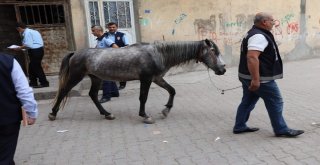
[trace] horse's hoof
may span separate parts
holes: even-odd
[[[168,108],[166,108],[162,110],[162,113],[165,119],[167,117],[170,111],[170,109]]]
[[[108,114],[110,115],[105,115],[105,119],[110,120],[114,120],[115,118],[116,117],[112,114]]]
[[[145,117],[143,121],[143,123],[148,124],[154,124],[155,122],[152,117]]]
[[[52,113],[49,113],[48,117],[50,121],[54,121],[56,119],[56,115],[55,117]]]

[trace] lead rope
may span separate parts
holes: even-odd
[[[242,87],[241,85],[239,86],[234,87],[232,88],[222,89],[216,86],[214,82],[213,82],[209,73],[209,69],[207,70],[208,72],[208,74],[211,82],[215,88],[219,91],[221,91],[221,94],[223,94],[227,91],[236,89]]]

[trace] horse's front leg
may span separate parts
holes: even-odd
[[[161,87],[167,90],[169,94],[169,98],[167,103],[166,106],[165,104],[166,108],[162,110],[162,115],[163,113],[164,117],[167,117],[172,107],[173,107],[174,97],[176,93],[174,88],[170,85],[161,77],[156,79],[155,78],[154,83],[155,83]]]
[[[108,112],[103,108],[101,104],[98,100],[98,94],[102,81],[102,80],[92,75],[89,75],[90,79],[91,77],[91,83],[92,81],[91,87],[89,93],[89,95],[94,103],[98,109],[101,115],[105,115],[105,117],[107,120],[111,120],[115,119],[115,116],[112,114]]]
[[[156,122],[152,119],[152,117],[146,114],[145,111],[145,104],[147,100],[148,94],[150,87],[150,86],[152,82],[151,80],[140,80],[141,84],[140,85],[140,97],[139,95],[140,105],[139,116],[143,117],[144,118],[143,122],[147,124],[152,124]]]

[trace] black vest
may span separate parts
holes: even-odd
[[[115,34],[115,41],[114,41],[117,46],[121,47],[128,46],[124,44],[123,39],[124,33],[120,32],[117,31]],[[111,33],[107,32],[106,31],[105,35],[107,38],[109,34],[110,36],[110,34]]]
[[[15,59],[11,56],[0,53],[0,106],[0,125],[4,125],[11,124],[16,122],[20,122],[22,118],[21,108],[21,104],[19,100],[16,95],[17,93],[14,86],[11,75],[11,72],[13,68],[13,59]]]
[[[241,48],[240,60],[239,69],[239,74],[238,74],[240,78],[248,79],[252,79],[248,69],[247,63],[248,41],[250,37],[256,34],[262,34],[267,39],[268,43],[268,44],[264,51],[260,53],[259,60],[259,66],[260,80],[262,81],[266,81],[278,79],[283,78],[283,66],[279,51],[277,45],[271,32],[254,26],[250,29],[245,37],[242,41]]]

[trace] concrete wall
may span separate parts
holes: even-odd
[[[292,60],[319,56],[320,34],[320,0],[292,0],[288,1],[270,0],[261,1],[253,0],[182,0],[138,0],[138,9],[141,38],[141,42],[152,42],[158,40],[174,41],[191,40],[211,39],[216,42],[224,55],[224,58],[229,66],[238,65],[240,44],[242,38],[253,23],[253,16],[258,12],[263,11],[270,12],[276,20],[276,24],[272,32],[278,43],[281,54],[285,60]]]
[[[82,0],[70,0],[71,13],[72,17],[72,21],[74,37],[76,48],[76,49],[80,50],[78,49],[88,48],[88,32],[85,11],[84,3],[86,3]]]

